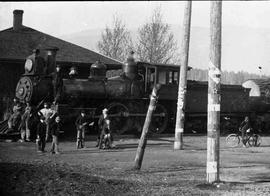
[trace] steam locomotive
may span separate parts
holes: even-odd
[[[113,132],[120,134],[127,132],[141,131],[143,125],[149,102],[149,96],[154,85],[158,83],[162,85],[159,95],[158,103],[152,119],[151,130],[154,133],[161,133],[165,131],[173,131],[175,122],[178,87],[179,70],[179,65],[161,64],[157,64],[135,61],[132,53],[127,59],[126,63],[122,64],[122,69],[121,73],[113,77],[107,78],[106,73],[110,71],[106,65],[101,62],[96,62],[89,67],[90,73],[88,78],[81,78],[78,76],[75,78],[70,78],[64,74],[60,97],[58,103],[58,112],[66,122],[71,122],[83,107],[96,121],[104,107],[108,109],[109,115],[112,119],[112,128]],[[36,52],[27,57],[25,64],[25,72],[20,79],[16,88],[16,96],[20,101],[29,102],[34,105],[40,105],[43,101],[48,101],[52,102],[54,100],[53,83],[51,74],[55,71],[56,61],[56,54],[57,48],[48,51],[46,60]],[[208,87],[207,82],[188,81],[187,86],[187,99],[185,115],[186,121],[185,125],[187,131],[205,132],[206,128]],[[221,116],[226,118],[235,119],[235,125],[249,112],[249,89],[246,89],[239,85],[221,85]],[[225,126],[227,122],[223,121],[220,126]]]

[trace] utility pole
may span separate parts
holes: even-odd
[[[185,112],[186,97],[187,81],[188,60],[189,52],[190,31],[191,17],[192,1],[186,1],[185,11],[184,12],[184,16],[183,31],[184,31],[182,39],[181,52],[180,66],[179,83],[178,93],[177,112],[176,119],[175,134],[174,149],[177,150],[183,149],[183,134],[184,130]]]
[[[150,103],[148,109],[147,114],[143,128],[137,151],[135,159],[135,164],[134,169],[139,170],[140,170],[142,163],[145,149],[147,142],[147,136],[151,122],[152,117],[154,110],[155,110],[158,97],[158,93],[162,85],[158,84],[153,88],[152,93],[150,99]]]
[[[222,14],[222,1],[211,1],[210,24],[210,58],[208,76],[208,119],[207,126],[208,131],[207,140],[207,166],[206,170],[207,176],[207,182],[210,183],[219,182],[219,163],[220,133],[220,105],[221,99],[220,92],[221,70],[221,48]]]

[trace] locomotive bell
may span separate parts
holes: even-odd
[[[96,61],[95,63],[91,65],[90,70],[90,74],[88,78],[91,79],[89,78],[94,79],[104,79],[106,78],[106,74],[107,66],[100,61]]]
[[[135,52],[131,51],[127,59],[126,63],[123,64],[122,68],[125,75],[127,77],[132,80],[138,75],[138,69],[137,64],[134,58],[134,53]]]

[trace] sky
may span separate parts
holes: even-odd
[[[133,29],[137,28],[149,20],[154,8],[160,6],[162,10],[164,22],[173,25],[182,25],[185,1],[110,1],[72,2],[68,2],[0,2],[0,30],[11,27],[13,22],[13,10],[18,9],[24,10],[23,20],[23,24],[48,34],[58,37],[63,35],[67,35],[91,29],[102,29],[107,25],[112,24],[112,16],[116,14],[121,17],[128,29]],[[223,1],[222,16],[222,27],[231,26],[270,29],[269,25],[270,13],[270,1]],[[205,27],[209,28],[210,22],[210,1],[193,1],[192,6],[192,26]],[[270,64],[266,71],[270,75]]]
[[[114,2],[98,1],[87,2],[81,1],[83,2],[0,2],[0,28],[1,30],[12,26],[13,9],[24,9],[24,19],[23,23],[28,26],[38,29],[42,31],[56,36],[74,33],[88,29],[93,29],[102,28],[112,23],[112,16],[116,14],[122,17],[128,28],[136,28],[147,21],[155,7],[161,6],[165,23],[166,22],[175,25],[181,25],[183,20],[184,1],[112,1]],[[269,25],[270,11],[270,1],[223,1],[223,25],[255,27],[265,28]],[[209,27],[209,23],[210,1],[194,1],[192,6],[192,25],[194,26]]]

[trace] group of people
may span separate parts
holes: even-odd
[[[54,104],[50,107],[49,103],[44,103],[44,108],[37,112],[40,119],[38,124],[37,126],[37,130],[36,135],[37,133],[36,141],[38,149],[38,152],[45,152],[46,141],[47,143],[52,137],[51,152],[52,153],[59,154],[58,143],[58,139],[60,132],[61,126],[60,121],[60,117],[57,113],[57,109],[55,104]]]
[[[112,148],[113,146],[113,138],[110,126],[111,121],[110,120],[108,116],[108,109],[106,108],[102,110],[102,114],[99,119],[98,122],[98,130],[99,130],[96,147],[100,149],[105,149]],[[93,120],[91,118],[86,117],[86,111],[82,110],[77,118],[75,122],[77,130],[77,138],[76,145],[77,149],[84,148],[85,146],[85,132],[87,125],[92,126],[94,125],[94,122],[90,122]]]
[[[44,103],[44,108],[38,111],[36,116],[35,112],[28,102],[24,104],[19,102],[17,99],[13,99],[12,113],[8,120],[8,126],[9,130],[19,130],[21,138],[19,141],[22,142],[30,142],[30,138],[36,130],[36,140],[38,152],[44,152],[45,146],[48,141],[52,136],[52,143],[51,152],[54,153],[59,154],[58,147],[58,139],[60,128],[60,118],[57,114],[56,104],[54,104],[50,107],[49,103]],[[35,121],[39,121],[36,124]]]
[[[48,102],[44,103],[44,108],[43,108],[35,113],[29,103],[24,106],[16,99],[14,99],[14,104],[12,108],[13,112],[11,116],[8,121],[8,125],[10,129],[16,129],[20,131],[21,139],[18,141],[23,142],[29,142],[30,140],[31,133],[35,133],[32,131],[36,131],[36,141],[38,152],[45,152],[45,147],[47,142],[52,141],[51,148],[51,153],[59,154],[59,149],[58,147],[59,143],[58,138],[61,131],[61,121],[60,117],[57,112],[57,105],[55,104],[50,105]],[[111,122],[108,115],[108,109],[104,108],[100,117],[98,121],[98,135],[96,147],[100,149],[108,149],[113,147],[113,137],[111,131]],[[80,113],[75,122],[76,127],[77,131],[77,136],[76,145],[77,149],[85,148],[85,133],[88,125],[93,127],[94,123],[93,119],[91,117],[87,116],[85,110],[81,110]],[[38,118],[38,122],[33,127],[33,122],[34,118],[30,118],[34,116]]]

